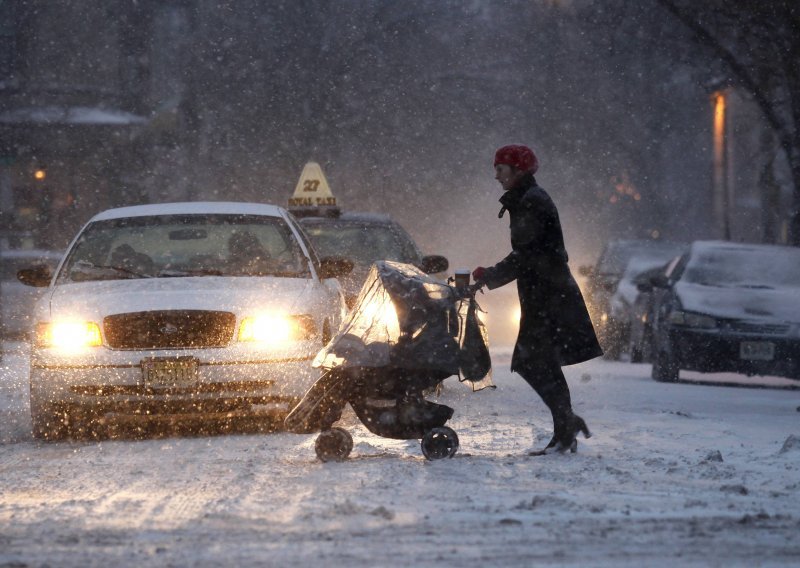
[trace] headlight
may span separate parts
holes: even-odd
[[[717,321],[711,317],[694,313],[675,310],[670,313],[669,317],[669,321],[671,324],[703,329],[714,329],[718,327]]]
[[[38,323],[36,329],[36,345],[42,347],[52,347],[68,351],[76,351],[88,347],[102,346],[102,339],[99,325],[93,322],[69,321],[56,321],[58,322]]]
[[[297,315],[289,316],[281,314],[263,314],[256,316],[243,318],[239,330],[238,341],[255,341],[269,343],[279,343],[297,340],[309,339],[316,335],[316,326],[311,315]]]

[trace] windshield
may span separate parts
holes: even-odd
[[[73,248],[65,265],[59,276],[59,280],[77,281],[164,277],[211,276],[274,276],[307,278],[311,276],[307,260],[286,222],[282,218],[251,215],[211,214],[169,215],[125,218],[94,222],[85,229]]]
[[[665,266],[666,262],[664,259],[634,256],[629,262],[622,277],[622,281],[632,281],[641,274],[652,269]]]
[[[665,263],[681,253],[684,247],[677,243],[653,241],[621,241],[610,244],[604,251],[598,263],[598,270],[599,274],[621,276],[632,257],[649,258],[654,260],[656,265]]]
[[[792,287],[800,287],[800,249],[777,247],[770,249],[762,249],[733,248],[701,251],[690,259],[682,280],[691,283],[711,286],[728,287],[761,288],[766,289]]]
[[[389,260],[415,264],[419,262],[419,255],[409,237],[391,226],[359,223],[332,222],[323,224],[304,224],[304,229],[312,240],[314,247],[320,256],[344,256],[363,266],[368,266],[378,260]]]

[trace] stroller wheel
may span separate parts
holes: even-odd
[[[317,457],[323,462],[336,461],[341,461],[348,457],[353,447],[353,440],[351,435],[344,429],[338,427],[334,427],[320,433],[315,442],[315,449]]]
[[[423,455],[429,460],[434,460],[446,458],[451,458],[457,451],[459,447],[459,442],[458,437],[455,431],[448,427],[444,426],[431,429],[426,432],[421,442],[421,447]]]

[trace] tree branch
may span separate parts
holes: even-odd
[[[786,127],[773,103],[760,86],[758,81],[729,49],[696,19],[678,6],[671,0],[655,0],[692,32],[701,43],[712,49],[729,68],[738,81],[750,94],[761,109],[767,121],[776,133],[782,144],[788,150],[792,145],[792,132]]]

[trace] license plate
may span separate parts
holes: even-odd
[[[740,359],[747,360],[755,360],[770,361],[774,359],[775,351],[775,344],[770,342],[748,341],[744,341],[740,343]]]
[[[198,360],[193,357],[179,357],[177,358],[150,358],[141,360],[141,365],[144,383],[146,387],[155,388],[182,387],[188,387],[196,384],[198,375]]]

